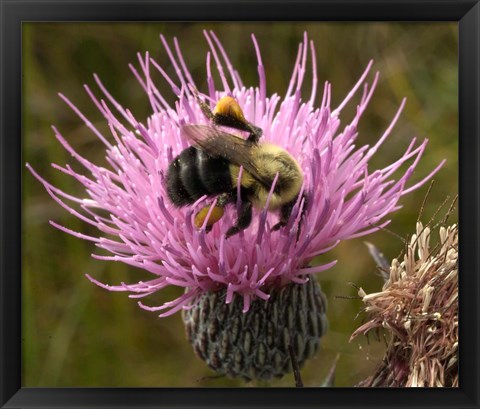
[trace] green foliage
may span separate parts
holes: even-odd
[[[57,96],[57,91],[66,94],[101,131],[107,126],[81,87],[83,83],[94,85],[92,73],[97,73],[114,97],[143,121],[150,113],[148,100],[128,68],[128,62],[137,65],[136,53],[148,51],[174,78],[174,73],[157,35],[163,33],[170,42],[177,37],[188,65],[199,87],[205,92],[205,58],[208,44],[202,38],[202,29],[213,29],[222,41],[246,85],[257,85],[257,64],[250,34],[256,33],[267,74],[268,92],[283,94],[287,88],[299,44],[305,30],[315,43],[320,86],[326,79],[333,84],[333,107],[339,104],[372,58],[381,75],[374,97],[360,124],[358,144],[373,144],[384,131],[404,96],[408,98],[406,107],[393,133],[374,158],[371,166],[384,166],[400,156],[413,136],[429,138],[430,142],[414,177],[421,181],[444,157],[448,161],[435,177],[436,182],[423,210],[423,221],[427,223],[448,196],[451,200],[458,193],[458,26],[453,23],[310,23],[151,23],[145,24],[53,23],[25,23],[23,36],[23,158],[48,180],[65,191],[82,196],[79,186],[50,167],[51,162],[62,163],[73,162],[54,137],[50,125],[55,124],[79,152],[100,163],[104,160],[99,141]],[[89,255],[97,250],[93,244],[71,237],[51,227],[47,221],[52,219],[74,230],[93,235],[95,231],[57,206],[31,174],[25,171],[23,181],[23,384],[30,387],[103,386],[244,386],[243,382],[226,379],[204,379],[214,374],[195,356],[185,337],[180,314],[162,320],[138,308],[136,302],[122,293],[110,293],[90,284],[82,274],[86,273],[112,284],[134,281],[146,275],[119,263],[95,261]],[[329,300],[330,331],[323,341],[322,350],[301,370],[305,386],[320,386],[338,354],[335,386],[350,386],[365,378],[383,354],[384,343],[373,340],[349,344],[348,339],[362,318],[356,318],[361,306],[360,301],[335,297],[356,295],[356,290],[347,283],[353,282],[372,293],[383,285],[361,239],[343,243],[322,257],[322,261],[340,260],[336,266],[318,277]],[[389,229],[402,237],[413,231],[428,185],[402,198],[403,208],[394,215]],[[385,230],[368,237],[389,259],[398,255],[404,246],[401,240]],[[293,376],[287,376],[263,386],[294,386]],[[158,75],[158,87],[170,102],[175,96]],[[354,102],[341,114],[345,124],[355,112]],[[170,289],[155,297],[166,300],[177,289]],[[305,83],[310,85],[311,73],[307,71]],[[304,97],[310,96],[307,84]],[[450,221],[458,220],[455,211]]]

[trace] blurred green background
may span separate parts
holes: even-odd
[[[369,80],[377,70],[382,74],[375,94],[360,124],[357,145],[373,144],[385,130],[404,96],[408,98],[406,107],[391,136],[376,155],[370,169],[388,164],[399,157],[413,137],[429,138],[430,142],[413,178],[418,181],[446,157],[447,163],[435,177],[435,183],[421,218],[427,222],[447,197],[453,198],[458,192],[458,107],[458,28],[456,23],[155,23],[140,24],[114,23],[24,23],[23,31],[23,160],[30,163],[45,178],[69,193],[84,197],[82,189],[70,179],[51,168],[50,163],[66,164],[74,162],[56,140],[50,127],[54,123],[76,150],[93,161],[103,162],[103,146],[76,115],[58,98],[57,91],[66,94],[100,130],[106,130],[105,122],[83,90],[82,84],[87,83],[96,91],[91,73],[97,73],[114,97],[143,121],[151,114],[148,100],[127,65],[131,62],[138,66],[135,53],[148,51],[174,78],[174,72],[159,39],[162,32],[172,45],[174,35],[178,38],[188,66],[202,91],[206,91],[205,68],[207,45],[201,29],[213,29],[222,41],[246,85],[257,85],[257,64],[250,34],[256,33],[267,74],[268,93],[284,93],[287,88],[299,43],[305,30],[316,45],[319,84],[327,80],[333,84],[332,107],[338,105],[358,79],[370,59],[376,60]],[[50,218],[74,230],[93,235],[97,232],[56,205],[36,179],[24,168],[23,183],[23,335],[23,385],[30,387],[99,386],[103,387],[238,386],[259,386],[225,378],[209,379],[214,374],[195,356],[185,338],[180,313],[160,320],[156,315],[142,310],[124,293],[110,293],[91,284],[83,274],[88,273],[106,283],[133,282],[148,276],[120,263],[95,261],[89,257],[95,250],[94,245],[60,232],[48,224]],[[340,353],[335,386],[351,386],[366,377],[382,356],[384,344],[371,338],[349,342],[350,333],[362,323],[361,301],[339,297],[357,295],[350,281],[370,292],[379,290],[382,282],[361,238],[342,243],[323,257],[322,261],[339,260],[337,266],[318,276],[329,301],[330,328],[317,355],[301,370],[305,386],[317,386],[322,383],[336,355]],[[389,230],[403,237],[412,234],[428,185],[402,198],[403,208],[394,215]],[[382,231],[365,238],[380,248],[389,259],[398,255],[404,245],[394,234]],[[293,375],[260,386],[294,386]],[[158,79],[157,85],[167,99],[173,103],[175,97],[165,82]],[[352,118],[358,96],[341,115],[344,124]],[[168,299],[180,291],[174,288],[159,294],[151,304]],[[308,99],[311,74],[308,69],[303,96]],[[449,221],[457,222],[456,211]]]

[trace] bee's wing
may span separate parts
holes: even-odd
[[[226,159],[230,162],[238,166],[242,166],[248,172],[259,182],[269,190],[272,182],[267,180],[260,173],[252,158],[252,150],[255,146],[255,144],[244,139],[222,131],[215,127],[203,125],[185,125],[182,130],[186,137],[197,147],[201,149],[211,156],[216,157],[222,157]]]

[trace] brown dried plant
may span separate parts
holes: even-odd
[[[361,334],[366,334],[373,330],[379,331],[383,328],[388,333],[387,350],[381,363],[372,375],[357,385],[365,387],[458,387],[458,225],[439,228],[440,242],[432,248],[430,244],[430,229],[417,222],[416,231],[407,246],[403,260],[393,259],[385,283],[381,292],[367,294],[360,287],[359,294],[365,305],[368,320],[352,334],[351,340]]]

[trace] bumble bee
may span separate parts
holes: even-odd
[[[300,192],[304,178],[303,173],[297,161],[285,150],[277,145],[259,142],[262,130],[247,121],[237,101],[229,96],[221,98],[213,111],[195,94],[203,114],[212,122],[212,126],[202,125],[186,125],[181,129],[184,134],[194,145],[182,151],[169,165],[166,177],[167,193],[174,206],[180,207],[192,204],[204,195],[211,197],[218,196],[212,211],[208,205],[201,209],[195,216],[195,224],[198,229],[205,224],[207,232],[223,215],[225,206],[237,202],[237,185],[241,167],[243,167],[240,183],[240,205],[236,222],[226,233],[227,238],[247,228],[252,221],[252,208],[264,208],[275,178],[278,175],[268,207],[269,211],[280,210],[280,220],[272,229],[277,230],[286,225]],[[216,126],[223,126],[249,132],[249,136],[245,139],[223,131]]]

